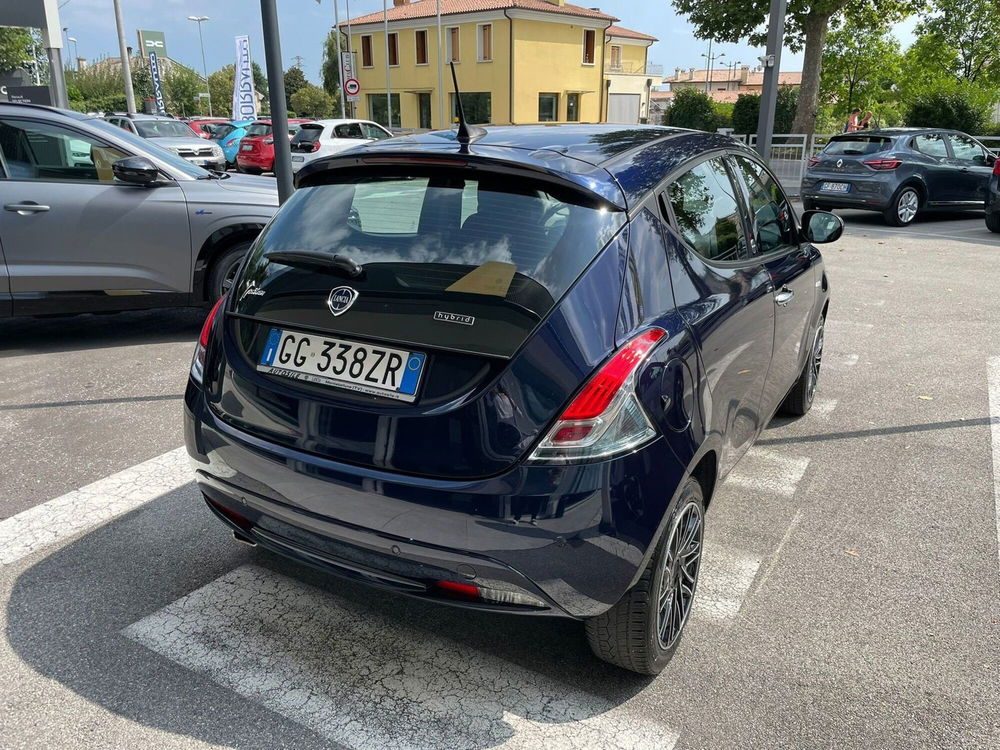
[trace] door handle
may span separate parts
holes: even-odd
[[[794,296],[794,291],[785,286],[783,286],[780,291],[775,294],[774,298],[777,305],[782,306],[787,306],[788,304]]]
[[[46,212],[50,210],[50,206],[46,205],[43,205],[28,201],[28,202],[5,204],[4,209],[8,211],[15,212],[21,215],[27,215],[31,213]]]

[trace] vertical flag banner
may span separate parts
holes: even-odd
[[[150,50],[148,57],[152,84],[156,104],[157,112],[162,115],[166,112],[161,78],[157,55],[155,51]]]
[[[253,72],[251,62],[249,36],[235,36],[236,50],[237,54],[236,58],[234,87],[232,103],[232,116],[234,120],[252,120],[257,118],[257,103],[254,88]]]

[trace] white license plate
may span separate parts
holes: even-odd
[[[837,182],[824,182],[821,187],[821,190],[827,192],[835,192],[844,193],[849,192],[850,184]]]
[[[426,358],[424,354],[307,333],[271,328],[257,371],[338,387],[354,391],[410,402],[414,401]]]
[[[241,148],[244,151],[251,151],[253,148],[252,144],[245,144],[247,145],[242,145]]]
[[[304,156],[298,155],[294,155],[290,158],[292,162],[303,162],[304,160]]]

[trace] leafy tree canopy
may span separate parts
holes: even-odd
[[[734,105],[732,116],[732,126],[737,134],[743,135],[757,133],[761,95],[755,94],[741,94]],[[788,133],[793,132],[792,128],[798,101],[797,91],[791,87],[783,86],[778,89],[776,100],[775,122],[774,133]]]
[[[30,32],[26,29],[10,27],[0,27],[0,72],[8,72],[20,66],[29,60],[33,59],[32,44],[32,38]]]
[[[831,32],[827,37],[822,66],[821,101],[830,105],[830,115],[844,120],[854,107],[878,113],[896,98],[895,85],[899,79],[902,59],[898,41],[889,33],[889,27],[883,23],[872,27],[857,24],[850,18],[842,28]]]
[[[715,131],[718,119],[711,100],[707,94],[693,88],[686,88],[676,92],[671,104],[664,114],[663,124],[678,127],[709,131]]]
[[[987,78],[998,81],[1000,77],[1000,25],[997,21],[997,5],[984,0],[935,0],[933,13],[925,18],[918,28],[918,33],[935,36],[943,46],[953,49],[956,54],[950,71],[957,77],[972,83]]]
[[[286,102],[286,106],[291,108],[291,97],[309,83],[301,69],[297,67],[292,67],[284,72],[284,81]]]
[[[955,129],[973,134],[983,133],[987,127],[990,101],[988,95],[965,82],[952,82],[943,88],[920,95],[910,106],[906,116],[907,125],[918,127],[931,127]]]
[[[300,116],[316,118],[327,118],[332,116],[335,102],[333,98],[323,89],[308,83],[291,96],[291,108]]]

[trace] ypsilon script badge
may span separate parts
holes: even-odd
[[[338,316],[346,312],[353,304],[358,297],[358,293],[355,289],[346,286],[342,286],[333,289],[330,293],[327,302],[329,309],[334,316]]]
[[[475,320],[474,316],[465,315],[439,311],[436,311],[433,316],[433,319],[437,321],[461,324],[470,326],[474,324]]]

